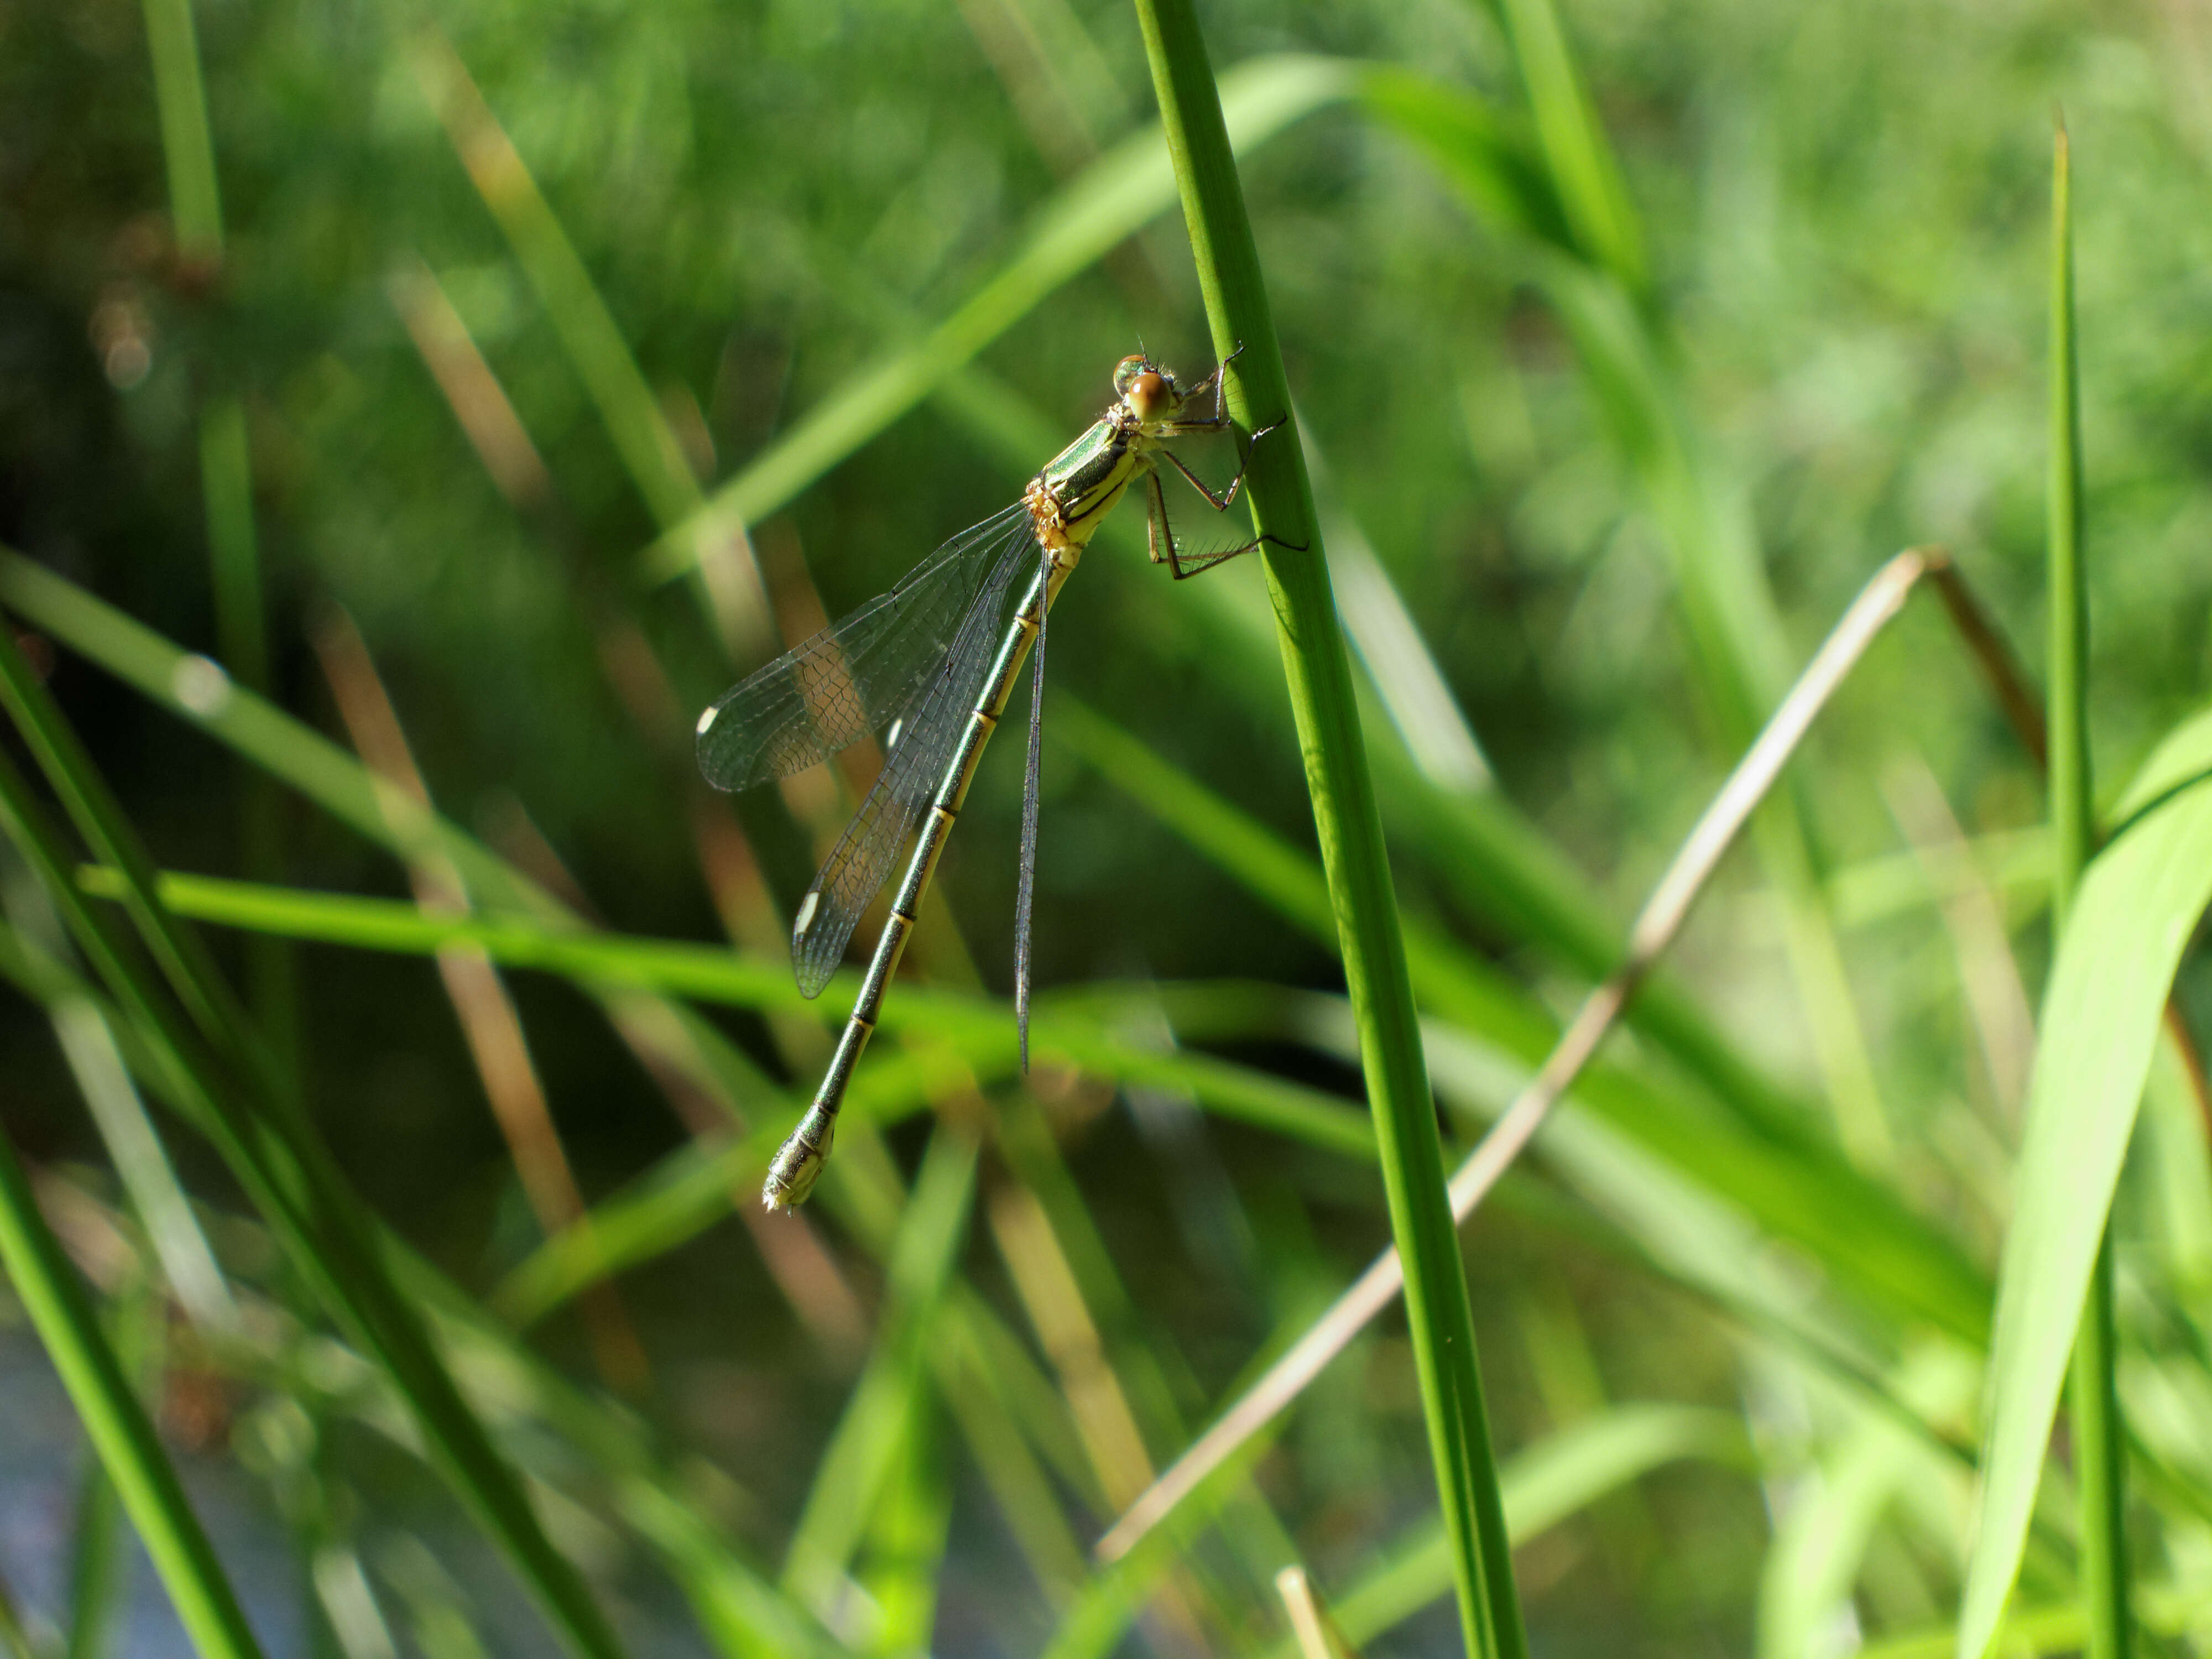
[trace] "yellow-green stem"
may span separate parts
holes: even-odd
[[[1270,539],[1263,556],[1379,1143],[1393,1230],[1406,1267],[1407,1310],[1468,1652],[1519,1659],[1525,1649],[1495,1468],[1480,1386],[1471,1316],[1394,892],[1343,641],[1296,430],[1286,423],[1254,447],[1246,485],[1256,526]],[[1231,409],[1245,432],[1287,420],[1291,407],[1277,339],[1212,70],[1188,0],[1138,0],[1138,10],[1218,355],[1237,354],[1230,380]]]
[[[2070,160],[2068,134],[2060,128],[2054,149],[2048,511],[2048,586],[2051,629],[2048,690],[2049,805],[2054,842],[2052,903],[2054,936],[2063,933],[2082,872],[2094,849],[2094,800],[2087,724],[2087,621],[2070,208]],[[2112,1243],[2109,1223],[2087,1296],[2071,1367],[2070,1413],[2080,1518],[2081,1577],[2090,1659],[2127,1659],[2132,1647],[2124,1527],[2124,1451],[2118,1395]]]

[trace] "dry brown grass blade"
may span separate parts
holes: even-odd
[[[538,510],[550,498],[550,476],[514,406],[434,273],[419,255],[410,254],[396,265],[385,282],[387,296],[489,474],[509,502],[524,514]]]
[[[1316,1595],[1304,1571],[1296,1565],[1284,1568],[1276,1577],[1276,1588],[1285,1607],[1302,1659],[1359,1659],[1357,1650],[1347,1642]]]
[[[2016,962],[1997,896],[1973,858],[1962,828],[1925,761],[1915,756],[1894,767],[1881,782],[1890,811],[1934,890],[1943,896],[1937,908],[1951,940],[1967,1018],[1983,1055],[1994,1101],[2002,1121],[2015,1125],[2026,1094],[2034,1043],[2033,1011]]]
[[[518,1013],[495,967],[481,947],[458,945],[440,950],[436,963],[528,1202],[545,1237],[586,1222],[586,1210],[552,1119]],[[349,738],[370,770],[422,806],[430,801],[399,720],[359,632],[344,612],[332,609],[314,631],[313,642]],[[580,1303],[596,1365],[610,1386],[632,1394],[644,1387],[651,1376],[645,1352],[611,1283],[601,1280]],[[410,857],[410,878],[419,906],[428,915],[465,915],[471,906],[460,872],[442,849],[426,845]]]
[[[1104,1498],[1115,1506],[1133,1501],[1154,1478],[1153,1465],[1126,1393],[1106,1356],[1105,1347],[1072,1267],[1042,1204],[1027,1187],[1008,1181],[994,1187],[986,1212],[994,1236],[1024,1311],[1058,1378]]]
[[[1923,548],[1896,555],[1866,585],[1812,659],[1691,832],[1636,919],[1621,966],[1590,994],[1538,1072],[1449,1182],[1452,1212],[1459,1224],[1464,1222],[1528,1143],[1553,1105],[1591,1059],[1644,975],[1672,941],[1724,853],[1773,785],[1814,720],[1923,576],[1949,568],[1947,553]],[[1395,1249],[1376,1259],[1354,1285],[1127,1511],[1096,1547],[1100,1559],[1111,1562],[1127,1553],[1206,1477],[1275,1417],[1403,1289],[1402,1268]]]
[[[1950,617],[1975,658],[2014,731],[2041,770],[2048,768],[2048,735],[2042,704],[2031,690],[2009,649],[1958,570],[1948,562],[1930,573]],[[2203,1055],[2177,1001],[2169,1000],[2164,1018],[2165,1027],[2190,1086],[2209,1139],[2212,1139],[2212,1076],[2208,1076]]]

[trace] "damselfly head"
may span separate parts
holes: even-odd
[[[1123,402],[1139,420],[1149,421],[1159,419],[1172,412],[1182,402],[1182,395],[1176,386],[1172,374],[1142,356],[1132,356],[1122,360],[1115,371],[1114,387]]]

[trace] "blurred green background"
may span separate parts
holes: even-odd
[[[1104,405],[1111,366],[1139,342],[1188,376],[1212,366],[1179,217],[1157,188],[1139,229],[1104,232],[1095,170],[1158,146],[1133,19],[1088,0],[194,7],[222,246],[179,240],[146,13],[124,0],[0,3],[0,538],[353,748],[380,687],[431,799],[450,818],[625,933],[704,940],[781,969],[781,916],[866,770],[730,805],[699,785],[690,722],[779,641],[890,584],[1026,478]],[[1215,65],[1276,112],[1242,145],[1243,169],[1304,434],[1325,469],[1331,555],[1357,644],[1407,913],[1516,1011],[1442,1009],[1431,1060],[1456,1136],[1508,1096],[1533,1057],[1506,1034],[1567,1011],[1756,719],[1877,564],[1898,547],[1942,542],[2033,670],[2041,659],[2047,199],[2053,104],[2074,134],[2099,775],[2115,782],[2200,697],[2212,666],[2212,23],[2185,7],[1576,0],[1561,16],[1625,216],[1576,221],[1524,0],[1205,9]],[[1623,1085],[1687,1102],[1671,1151],[1583,1105],[1466,1236],[1490,1409],[1502,1449],[1679,1405],[1661,1453],[1614,1455],[1518,1561],[1537,1650],[1548,1654],[1836,1654],[1946,1617],[1957,1592],[1964,1474],[1925,1439],[1865,1474],[1850,1458],[1888,1420],[1779,1331],[1794,1319],[1890,1380],[1926,1421],[1964,1432],[1976,1335],[1929,1314],[1994,1249],[2045,954],[2040,782],[1937,611],[1915,609],[1869,656],[1677,954],[1671,995],[1753,1081],[1731,1092],[1662,1032],[1610,1050]],[[986,1309],[1040,1389],[1001,1431],[1043,1458],[1025,1511],[973,1440],[961,1371],[908,1364],[897,1446],[827,1580],[785,1567],[785,1589],[853,1650],[1037,1651],[1065,1624],[1078,1558],[1143,1480],[1100,1446],[1099,1389],[1157,1468],[1388,1239],[1369,1165],[1292,1135],[1195,1110],[1187,1092],[1048,1064],[1026,1085],[1001,1054],[973,1092],[886,1072],[886,1119],[932,1097],[985,1151],[943,1304]],[[1114,755],[1176,767],[1310,860],[1310,814],[1255,560],[1184,586],[1144,562],[1135,507],[1100,539],[1053,621],[1037,978],[1140,1047],[1174,1028],[1200,1051],[1357,1105],[1334,951]],[[824,1054],[820,1024],[787,1009],[717,1010],[719,1090],[656,1072],[586,990],[559,975],[503,978],[515,1020],[476,1028],[427,960],[210,935],[347,1172],[376,1212],[470,1293],[488,1299],[564,1217],[748,1126],[781,1124]],[[715,1201],[520,1339],[680,1471],[668,1478],[773,1580],[823,1478],[817,1467],[886,1310],[905,1310],[885,1224],[931,1133],[918,1116],[850,1152],[876,1194],[818,1206],[780,1234]],[[197,1492],[235,1505],[226,1558],[364,1563],[380,1627],[326,1573],[257,1567],[248,1601],[276,1651],[435,1651],[450,1613],[494,1652],[549,1639],[413,1458],[343,1391],[289,1384],[181,1329],[163,1420]],[[1402,1319],[1334,1367],[1259,1464],[1257,1495],[1152,1587],[1126,1650],[1255,1652],[1281,1638],[1268,1574],[1294,1554],[1340,1591],[1416,1535],[1433,1507]],[[74,651],[34,643],[50,684],[164,868],[407,900],[407,868]],[[502,1444],[567,1494],[554,1528],[641,1651],[769,1650],[703,1622],[681,1557],[606,1495],[612,1453],[559,1416],[501,1419]],[[1018,743],[987,759],[915,963],[923,977],[1005,995],[1019,823]],[[0,997],[0,1113],[37,1166],[139,1237],[44,1010]],[[2148,1305],[2172,1311],[2212,1261],[2200,1130],[2172,1076],[2123,1212]],[[1884,1279],[1730,1162],[1737,1138],[1856,1170],[1924,1255]],[[222,1164],[166,1131],[225,1270],[277,1304],[305,1306]],[[63,1621],[73,1494],[0,1516],[0,1564],[34,1624]],[[559,1146],[501,1133],[486,1087],[483,1031],[520,1033]],[[2212,1534],[2189,1504],[2160,1518],[2149,1559],[2185,1579]],[[1066,280],[1013,280],[1054,225],[1094,227]],[[1443,1605],[1371,1638],[1375,1652],[1446,1651]],[[221,599],[210,539],[246,559],[260,623]],[[750,537],[692,533],[699,505],[735,487]],[[157,1601],[114,1638],[130,1652],[171,1651]],[[903,365],[915,395],[851,414],[870,375]],[[1054,1328],[1052,1271],[1080,1291],[1074,1328]],[[10,866],[11,924],[35,934],[40,908]]]

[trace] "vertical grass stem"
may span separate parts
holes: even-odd
[[[2087,720],[2087,611],[2081,495],[2078,365],[2075,328],[2069,137],[2062,124],[2055,135],[2051,270],[2047,551],[2051,636],[2048,703],[2049,808],[2053,836],[2052,908],[2054,935],[2063,934],[2081,877],[2094,848],[2094,817]],[[2081,1536],[2081,1583],[2090,1659],[2128,1659],[2131,1646],[2124,1524],[2124,1449],[2117,1390],[2112,1240],[2109,1220],[2086,1298],[2071,1368],[2071,1412]]]
[[[1394,1234],[1405,1264],[1408,1313],[1468,1650],[1488,1659],[1519,1659],[1525,1650],[1508,1540],[1478,1374],[1473,1327],[1398,915],[1342,638],[1297,433],[1288,423],[1254,447],[1246,486],[1258,530],[1269,538],[1263,556],[1377,1133]],[[1189,0],[1138,0],[1137,8],[1218,354],[1237,354],[1230,380],[1231,409],[1246,432],[1288,418],[1291,409],[1280,354],[1212,73]]]

